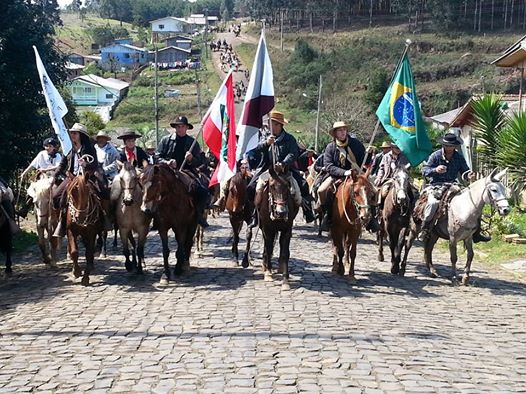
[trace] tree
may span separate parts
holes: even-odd
[[[8,179],[13,176],[15,170],[26,166],[40,149],[43,138],[50,133],[51,123],[43,95],[33,52],[33,44],[37,47],[50,78],[59,87],[66,79],[64,60],[54,45],[55,27],[61,24],[57,0],[2,0],[0,4],[0,14],[2,18],[0,25],[0,100],[0,125],[2,125],[2,138],[6,143],[0,145],[0,155],[2,162],[0,169],[0,175]]]
[[[105,128],[105,124],[99,114],[92,111],[85,111],[79,114],[79,122],[85,125],[90,135],[95,135],[99,131]]]
[[[234,6],[234,1],[232,0],[222,0],[221,5],[220,12],[222,17],[225,22],[229,20],[233,14]]]

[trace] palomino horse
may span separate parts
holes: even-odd
[[[357,242],[361,232],[362,224],[368,223],[371,218],[371,207],[376,201],[376,192],[374,187],[368,179],[370,168],[366,173],[360,175],[353,169],[351,176],[345,178],[336,191],[333,203],[332,214],[332,223],[330,231],[331,237],[333,244],[333,264],[332,271],[342,276],[345,271],[343,260],[344,254],[346,257],[346,263],[349,267],[349,278],[352,282],[356,282],[354,267],[356,255]]]
[[[264,189],[257,194],[255,203],[259,218],[259,225],[262,231],[264,243],[263,262],[264,279],[267,281],[272,281],[272,267],[271,263],[275,239],[278,233],[280,233],[279,242],[280,246],[279,265],[279,272],[283,274],[282,288],[286,290],[290,289],[289,280],[289,270],[288,266],[290,254],[289,248],[291,239],[293,222],[299,210],[299,206],[295,203],[290,191],[289,181],[282,175],[278,175],[272,165],[269,170],[270,178]]]
[[[66,199],[67,203],[67,231],[68,247],[71,258],[73,262],[73,275],[77,278],[81,276],[81,271],[78,262],[79,253],[78,249],[77,240],[78,235],[82,238],[85,247],[86,267],[80,284],[85,286],[89,285],[89,276],[94,266],[94,256],[97,235],[103,231],[103,222],[102,207],[93,185],[88,179],[89,175],[85,174],[76,176],[68,186]]]
[[[38,237],[38,244],[42,254],[43,262],[48,265],[55,266],[57,261],[57,255],[62,239],[57,237],[52,237],[53,233],[58,225],[59,217],[59,210],[54,208],[52,198],[53,177],[45,176],[32,183],[27,190],[28,195],[33,199],[34,204]]]
[[[489,175],[476,181],[453,197],[447,208],[447,215],[441,216],[431,232],[430,236],[424,243],[424,252],[426,265],[432,277],[438,276],[432,261],[432,252],[435,244],[440,237],[449,241],[449,247],[452,270],[452,282],[457,284],[456,264],[458,260],[457,251],[457,243],[463,240],[467,253],[467,258],[461,284],[468,285],[471,266],[474,255],[472,237],[476,230],[485,204],[491,204],[503,217],[511,211],[506,196],[506,188],[500,181],[506,173],[506,169],[497,174],[498,169],[494,169]],[[411,243],[419,230],[420,223],[418,218],[415,219],[410,237]]]
[[[181,178],[189,176],[179,171],[176,172],[164,164],[149,166],[144,170],[141,180],[143,187],[143,201],[140,209],[147,214],[154,213],[159,233],[162,243],[164,266],[164,270],[160,283],[167,284],[171,276],[168,261],[169,254],[168,241],[168,230],[172,228],[177,242],[176,263],[174,272],[177,276],[190,270],[190,258],[193,241],[197,226],[197,213],[191,196]]]
[[[247,194],[247,186],[250,179],[241,172],[237,172],[231,179],[230,182],[228,194],[226,201],[225,206],[229,214],[229,219],[232,227],[233,233],[232,254],[237,264],[239,264],[239,260],[238,245],[240,240],[239,236],[244,222],[249,223],[251,218],[251,214]],[[246,259],[243,259],[243,266],[244,268],[248,267],[248,248],[247,250]],[[246,241],[248,246],[250,241]],[[250,230],[250,235],[252,234]]]
[[[142,198],[142,190],[139,180],[139,175],[132,163],[127,162],[118,165],[122,168],[112,184],[111,195],[111,200],[116,202],[116,221],[117,222],[125,259],[125,267],[128,272],[135,272],[139,274],[143,274],[144,254],[144,247],[149,229],[151,217],[147,215],[141,210]],[[130,260],[129,242],[132,244],[132,259]],[[135,242],[134,233],[137,234],[137,243]]]
[[[384,205],[380,215],[380,229],[378,232],[378,244],[379,248],[378,261],[384,261],[383,242],[384,238],[388,236],[391,253],[391,273],[403,276],[405,273],[408,254],[411,246],[408,241],[407,237],[410,230],[410,222],[413,205],[412,206],[413,194],[410,182],[410,176],[408,172],[408,167],[403,166],[396,169],[393,175],[390,188],[384,200]],[[405,245],[404,257],[401,260],[402,251]]]

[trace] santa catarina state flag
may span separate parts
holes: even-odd
[[[381,103],[376,112],[376,114],[385,129],[407,158],[412,166],[416,166],[426,159],[427,159],[432,150],[432,146],[427,133],[422,117],[420,105],[417,96],[411,66],[407,55],[405,55]]]
[[[210,182],[210,186],[229,179],[236,173],[236,133],[234,96],[232,71],[230,71],[220,88],[210,107],[202,120],[203,136],[205,142],[211,151],[218,160],[218,164]]]

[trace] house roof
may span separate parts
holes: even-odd
[[[95,55],[85,55],[84,58],[94,60],[101,60],[101,56]]]
[[[65,68],[69,70],[73,70],[84,69],[85,66],[74,63],[67,61],[66,60],[65,67]]]
[[[526,35],[504,51],[502,55],[491,63],[499,67],[514,67],[523,64],[526,60]]]
[[[179,40],[185,40],[192,41],[192,37],[183,35],[175,35],[170,37],[164,38],[163,37],[163,41],[176,39]]]
[[[462,107],[460,107],[450,111],[430,117],[430,119],[438,123],[450,125],[451,123],[462,109]]]
[[[129,87],[129,83],[117,79],[111,78],[103,78],[93,74],[87,74],[89,75],[84,75],[74,78],[73,81],[79,80],[83,82],[87,83],[91,85],[100,86],[111,89],[119,90],[119,91]]]
[[[70,53],[65,57],[77,56],[80,57],[84,57],[86,56],[79,53],[73,52],[72,52]]]
[[[188,23],[184,18],[180,18],[171,16],[167,17],[160,18],[149,22],[151,23],[149,24],[153,24],[153,23],[162,21],[167,20],[174,20],[186,23]]]
[[[109,48],[115,47],[116,46],[126,48],[133,51],[143,52],[147,52],[147,49],[138,47],[128,44],[114,43],[114,44],[107,46],[101,49],[101,51],[106,50]]]
[[[165,50],[172,49],[189,54],[191,53],[191,50],[189,49],[185,49],[174,46],[169,46],[164,48],[158,49],[158,52],[167,51]],[[155,51],[150,51],[150,53],[155,53]]]

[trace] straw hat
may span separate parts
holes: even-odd
[[[385,141],[381,144],[380,148],[383,149],[388,149],[392,147],[392,146],[391,142],[387,141]]]
[[[283,125],[289,123],[287,119],[284,118],[284,114],[282,112],[276,111],[271,111],[269,115],[271,120],[273,120]]]
[[[142,136],[131,129],[126,129],[116,138],[124,140],[129,139],[134,139],[142,137]]]
[[[341,121],[338,121],[334,122],[332,127],[329,131],[329,135],[334,136],[334,132],[336,129],[344,127],[344,128],[348,129],[348,125],[345,122]]]
[[[89,137],[88,131],[86,126],[80,123],[76,123],[67,131],[72,131],[82,133]]]
[[[95,138],[97,141],[99,138],[103,138],[109,141],[112,139],[104,130],[102,130],[98,132]]]

